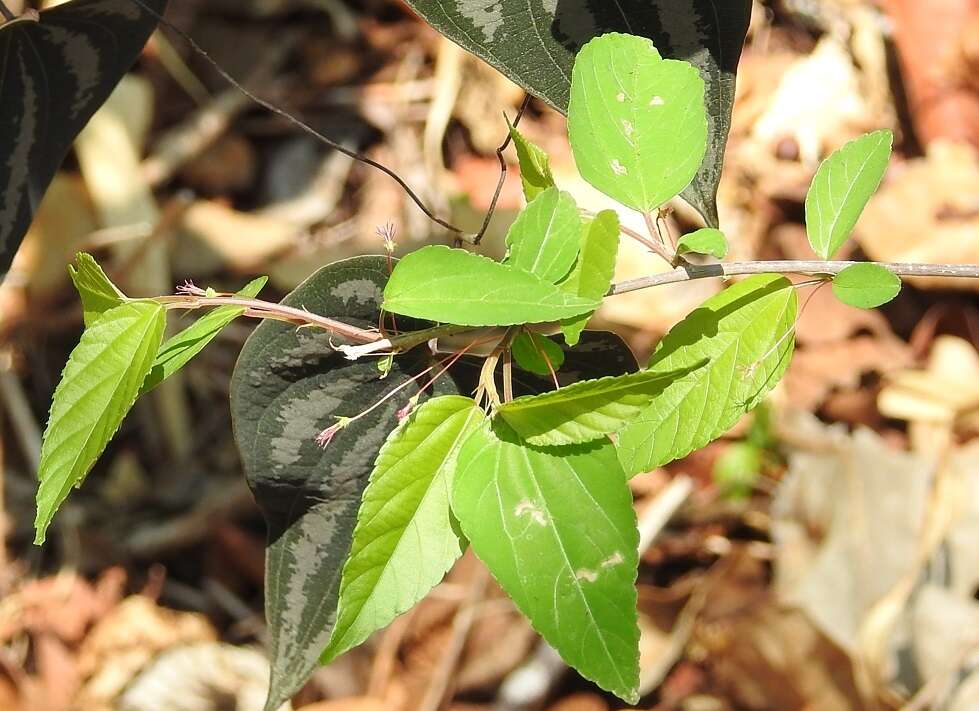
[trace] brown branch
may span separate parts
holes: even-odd
[[[301,326],[317,326],[337,336],[362,343],[372,343],[383,339],[378,332],[361,328],[301,309],[262,300],[232,296],[223,296],[205,297],[193,295],[177,295],[160,297],[154,300],[169,307],[189,310],[209,307],[238,306],[246,309],[245,315],[251,317],[284,321]]]
[[[867,262],[839,261],[786,261],[764,261],[700,265],[685,264],[667,272],[629,280],[613,285],[607,295],[611,296],[662,285],[689,281],[705,278],[725,277],[771,273],[833,276],[850,266]],[[942,264],[882,263],[877,264],[898,276],[907,276],[963,278],[979,278],[979,264]]]
[[[10,9],[4,4],[3,0],[0,0],[0,13],[3,17],[6,22],[14,21],[16,17]]]

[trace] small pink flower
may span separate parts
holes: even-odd
[[[323,448],[327,447],[336,435],[349,424],[350,420],[349,418],[339,418],[337,422],[319,433],[315,440],[318,445]]]

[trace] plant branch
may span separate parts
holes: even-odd
[[[842,261],[786,261],[764,261],[699,265],[685,264],[667,272],[629,280],[613,285],[607,295],[611,296],[662,285],[690,281],[698,279],[772,273],[834,276],[848,267],[866,262]],[[883,263],[877,264],[898,276],[905,276],[966,278],[979,278],[979,264],[943,264]]]
[[[496,153],[500,166],[500,174],[494,194],[480,229],[478,233],[468,240],[473,246],[478,246],[488,230],[505,183],[508,167],[503,153],[512,141],[512,133],[508,130],[506,138],[498,148]],[[523,100],[512,124],[514,128],[518,126],[531,100],[531,96],[528,92]]]
[[[212,297],[192,295],[162,296],[154,300],[169,308],[194,309],[211,307],[236,306],[246,309],[245,315],[258,318],[278,320],[302,326],[317,326],[335,335],[361,343],[370,343],[382,341],[382,337],[377,331],[361,328],[304,310],[280,304],[255,299],[233,296],[216,296]]]
[[[662,243],[656,241],[645,236],[641,233],[626,226],[620,223],[619,228],[620,233],[633,239],[648,249],[662,258],[671,265],[673,264],[673,257]],[[597,214],[585,208],[579,208],[579,214],[588,219],[595,219]]]
[[[0,0],[0,13],[3,17],[6,22],[14,21],[16,17],[10,9],[4,4],[3,0]]]
[[[422,212],[432,221],[461,238],[465,238],[464,231],[436,215],[400,176],[394,170],[327,137],[294,115],[259,97],[245,87],[233,77],[196,42],[188,33],[171,23],[141,0],[131,0],[161,24],[178,35],[227,82],[252,102],[286,120],[307,134],[336,151],[382,172],[395,181]]]

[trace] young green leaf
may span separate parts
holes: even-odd
[[[79,252],[76,256],[76,264],[68,266],[69,275],[82,301],[84,325],[90,327],[104,312],[121,304],[126,300],[126,296],[112,283],[94,258],[89,254]]]
[[[147,302],[129,302],[108,310],[84,332],[79,343],[72,352],[55,392],[41,449],[35,527],[35,543],[43,544],[48,525],[73,486],[79,486],[132,406],[160,345],[165,325],[165,310],[161,305]]]
[[[510,267],[473,253],[443,246],[428,246],[409,254],[398,262],[384,291],[384,309],[389,312],[423,319],[468,326],[496,326],[543,322],[576,316],[596,308],[601,300],[583,298],[568,294],[528,272]]]
[[[880,130],[865,135],[846,144],[823,161],[814,177],[806,198],[805,209],[807,232],[812,249],[823,259],[830,259],[848,238],[870,198],[878,188],[885,173],[892,149],[893,135],[890,130]]]
[[[550,376],[558,371],[564,363],[565,357],[564,350],[556,343],[548,337],[528,331],[521,331],[514,340],[511,349],[512,355],[518,366],[524,370],[542,376]]]
[[[559,285],[565,291],[586,298],[602,299],[609,290],[614,275],[619,244],[619,216],[614,210],[604,210],[596,215],[595,219],[586,225],[582,232],[582,239],[577,263],[568,278]],[[562,331],[568,344],[572,346],[576,344],[592,313],[588,313],[578,317],[563,320],[561,324]]]
[[[509,230],[506,239],[508,254],[504,262],[507,266],[530,272],[546,282],[555,283],[566,277],[574,264],[579,250],[582,225],[580,216],[574,200],[570,195],[555,188],[549,188],[534,198],[516,218]]]
[[[140,390],[140,395],[150,391],[182,367],[205,348],[225,327],[245,312],[246,308],[235,306],[224,306],[214,309],[197,320],[190,326],[168,339],[162,344],[151,369]],[[269,277],[260,277],[248,283],[236,295],[249,298],[257,296]]]
[[[862,309],[873,309],[891,301],[899,294],[902,286],[900,278],[885,268],[876,263],[862,263],[848,267],[835,276],[832,285],[833,292],[838,299],[845,304]]]
[[[627,472],[633,474],[649,471],[704,446],[730,429],[742,415],[755,407],[780,379],[788,366],[794,346],[794,328],[797,310],[796,291],[787,279],[773,275],[757,275],[732,286],[707,301],[673,328],[660,343],[649,363],[650,372],[668,372],[692,367],[706,360],[706,365],[673,382],[618,435],[619,456]]]
[[[548,155],[538,146],[525,137],[508,121],[509,129],[518,157],[522,183],[525,197],[528,203],[535,199],[539,194],[556,185],[549,163]]]
[[[521,397],[503,405],[496,411],[520,437],[531,444],[541,446],[556,446],[589,442],[619,431],[626,425],[672,382],[687,373],[688,369],[677,373],[645,371],[619,376],[579,382],[548,393]]]
[[[691,253],[711,255],[719,259],[724,259],[728,251],[728,242],[723,232],[713,228],[704,228],[680,237],[677,246],[677,253],[681,255]]]
[[[599,190],[627,206],[648,213],[659,207],[686,188],[698,171],[705,154],[708,136],[703,80],[695,67],[684,61],[663,59],[650,40],[637,36],[613,33],[590,40],[580,51],[574,65],[568,120],[569,135],[575,160],[582,177]]]
[[[409,609],[434,587],[463,552],[465,545],[449,507],[449,499],[459,446],[486,418],[472,399],[459,396],[444,396],[425,402],[391,434],[379,453],[359,510],[349,558],[344,565],[340,587],[338,615],[330,642],[319,661],[324,664],[365,640],[369,635]]]
[[[632,704],[638,700],[638,641],[636,581],[638,534],[631,494],[610,441],[564,448],[557,454],[524,446],[502,422],[491,428],[488,424],[475,431],[461,448],[451,505],[475,552],[543,638],[580,674]]]

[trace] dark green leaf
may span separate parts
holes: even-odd
[[[231,306],[223,306],[212,310],[185,329],[168,339],[162,345],[151,370],[142,386],[140,394],[148,392],[181,368],[204,349],[225,327],[246,311],[243,307]],[[261,277],[252,281],[239,291],[236,295],[249,298],[257,296],[269,277]]]
[[[110,309],[85,330],[79,343],[72,352],[55,391],[40,454],[35,543],[44,543],[47,526],[73,486],[80,485],[131,408],[160,345],[165,327],[165,309],[158,304],[147,302],[130,302]]]
[[[407,0],[408,4],[439,31],[483,59],[534,94],[541,97],[562,112],[567,111],[572,64],[577,51],[592,38],[610,32],[625,32],[651,38],[664,57],[689,61],[698,67],[707,86],[706,104],[709,114],[710,144],[700,172],[682,196],[697,209],[711,226],[717,226],[716,195],[734,98],[735,74],[748,26],[751,7],[750,0],[618,0],[614,2],[590,0],[501,0],[493,3],[476,0]]]
[[[636,587],[638,535],[630,490],[610,442],[605,441],[547,452],[523,445],[502,421],[476,430],[461,447],[451,505],[476,553],[535,628],[575,670],[630,703],[637,702],[639,642]]]
[[[91,326],[104,312],[121,304],[127,297],[109,280],[100,266],[91,255],[79,252],[76,256],[76,264],[68,267],[69,274],[81,299],[83,308],[83,319],[86,327]]]
[[[902,285],[900,278],[879,264],[871,263],[861,263],[846,268],[833,279],[832,288],[835,295],[842,303],[859,308],[872,309],[890,302],[900,293]]]
[[[684,456],[722,435],[734,425],[742,415],[754,408],[779,381],[787,368],[794,348],[794,330],[797,311],[796,290],[786,278],[774,275],[757,275],[729,287],[703,304],[672,329],[656,348],[648,368],[660,373],[696,367],[693,372],[673,382],[618,435],[619,455],[627,472],[633,474],[645,472]]]
[[[4,276],[42,198],[74,139],[133,63],[158,22],[131,0],[75,0],[41,12],[39,22],[25,19],[0,24],[0,197],[0,279]],[[163,13],[167,0],[144,0],[156,12]]]
[[[477,254],[441,246],[428,246],[407,255],[397,264],[384,291],[384,309],[390,312],[423,319],[461,325],[478,326],[513,325],[551,321],[578,315],[596,308],[600,301],[596,299],[586,299],[568,294],[528,272],[509,267]]]
[[[336,417],[355,417],[429,366],[426,358],[413,352],[395,359],[385,379],[371,359],[350,361],[331,347],[341,340],[324,332],[266,320],[256,329],[244,347],[232,378],[231,405],[235,434],[249,484],[270,528],[266,567],[266,610],[273,677],[266,709],[274,710],[305,683],[329,640],[336,615],[342,567],[348,556],[361,497],[380,447],[397,424],[396,412],[415,391],[409,386],[376,409],[342,429],[324,449],[315,442],[318,433],[337,422]],[[378,325],[381,294],[389,271],[384,257],[361,257],[335,263],[316,272],[285,299],[283,303],[365,327]],[[435,386],[436,394],[457,394],[452,382],[442,378]]]

